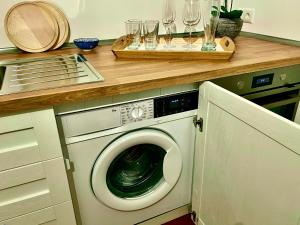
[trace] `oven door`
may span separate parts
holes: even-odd
[[[298,103],[298,107],[294,121],[295,123],[300,124],[300,100]]]
[[[300,102],[300,85],[294,85],[290,86],[278,88],[251,94],[242,96],[247,99],[271,111],[288,119],[297,123],[300,123],[299,100]]]

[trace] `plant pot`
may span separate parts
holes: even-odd
[[[242,28],[243,24],[243,20],[241,19],[234,19],[220,18],[219,21],[217,28],[216,35],[218,37],[228,36],[229,37],[233,40],[238,36]]]

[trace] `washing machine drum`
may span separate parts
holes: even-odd
[[[172,138],[162,131],[149,129],[145,129],[126,134],[115,140],[101,153],[96,161],[92,172],[91,181],[93,191],[97,199],[106,205],[114,209],[126,211],[138,210],[149,206],[157,202],[166,196],[176,184],[180,176],[182,167],[182,157],[178,146]]]

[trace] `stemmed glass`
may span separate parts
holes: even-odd
[[[184,24],[190,28],[189,31],[189,43],[185,46],[183,47],[190,49],[194,48],[194,46],[192,44],[192,27],[197,25],[200,21],[201,17],[200,0],[185,0],[184,10],[183,11],[183,15],[182,19]]]
[[[162,17],[162,22],[165,27],[167,36],[166,41],[166,48],[171,48],[172,33],[172,29],[176,16],[176,10],[174,0],[164,0],[163,10]]]

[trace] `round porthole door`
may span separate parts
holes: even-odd
[[[114,141],[101,153],[96,161],[92,172],[91,181],[93,191],[97,199],[106,205],[117,210],[129,211],[141,209],[152,205],[166,196],[176,184],[180,176],[182,167],[182,157],[178,146],[174,140],[162,131],[156,130],[146,129],[129,133],[120,137]]]

